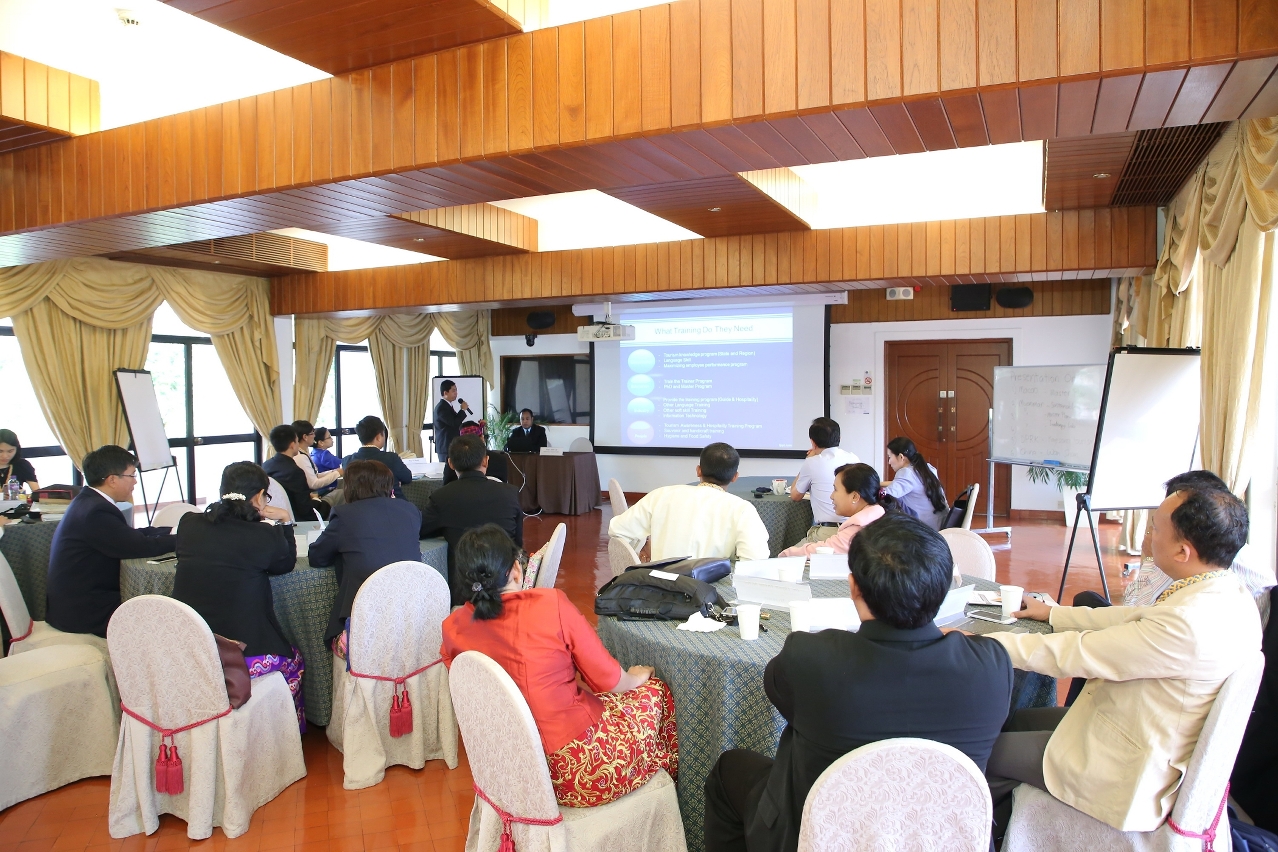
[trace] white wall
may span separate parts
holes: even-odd
[[[831,332],[831,415],[843,426],[843,447],[881,470],[886,446],[884,398],[884,353],[886,341],[945,339],[1011,338],[1014,365],[1106,364],[1110,347],[1111,323],[1109,315],[953,320],[832,325]],[[1012,509],[1050,510],[1062,507],[1061,496],[1054,486],[1037,484],[1025,480],[1025,468],[1014,468],[1012,483]],[[874,391],[867,414],[851,414],[846,403],[865,398],[839,395],[839,387],[861,378],[868,372],[872,375]],[[980,506],[986,505],[982,494]]]

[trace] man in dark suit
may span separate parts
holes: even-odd
[[[385,450],[388,434],[387,426],[380,418],[370,415],[361,419],[356,425],[355,430],[361,445],[359,450],[343,459],[343,469],[347,468],[352,461],[377,461],[387,466],[394,477],[395,483],[393,490],[395,497],[403,499],[402,485],[412,482],[412,473],[397,454]]]
[[[448,465],[459,474],[457,480],[432,492],[422,517],[421,538],[443,534],[448,543],[449,578],[453,605],[459,605],[469,600],[469,592],[462,589],[453,563],[458,542],[465,531],[489,523],[498,524],[521,548],[523,541],[523,515],[516,490],[513,486],[488,479],[486,473],[488,458],[484,442],[480,436],[465,435],[455,439],[449,449]]]
[[[434,409],[433,433],[437,459],[444,460],[448,458],[448,449],[452,441],[460,435],[461,426],[471,411],[466,401],[458,399],[458,389],[456,383],[450,380],[444,380],[440,386],[440,399]],[[454,411],[453,404],[455,400],[458,404],[458,409]]]
[[[533,412],[525,407],[520,413],[520,426],[512,431],[507,442],[506,451],[512,453],[536,453],[542,447],[548,446],[547,434],[543,426],[533,424]]]
[[[81,469],[88,485],[71,502],[53,537],[47,580],[47,622],[59,630],[70,633],[87,633],[105,637],[108,621],[121,602],[119,584],[122,559],[158,556],[174,551],[175,537],[168,528],[132,528],[115,503],[130,501],[137,479],[137,462],[133,455],[121,447],[108,445],[86,454]]]
[[[305,474],[293,459],[300,452],[298,436],[293,426],[285,424],[274,427],[268,437],[276,454],[262,464],[262,468],[269,476],[277,481],[287,494],[295,522],[314,521],[317,510],[324,519],[328,514],[329,505],[321,500],[312,500],[311,493]]]
[[[790,633],[781,652],[765,668],[764,692],[788,722],[774,760],[744,749],[723,753],[706,781],[705,849],[709,852],[748,849],[752,852],[792,852],[796,849],[804,802],[815,780],[838,758],[863,745],[895,737],[926,738],[951,745],[968,755],[983,771],[1009,710],[1014,673],[1007,653],[992,639],[943,632],[932,622],[950,586],[953,561],[944,539],[920,521],[901,515],[889,515],[864,527],[852,540],[849,551],[850,593],[863,624],[856,633],[833,629],[815,633]]]

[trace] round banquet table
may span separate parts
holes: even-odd
[[[769,548],[771,557],[775,557],[784,549],[802,540],[813,523],[813,514],[809,500],[793,501],[788,494],[779,495],[767,494],[757,500],[752,492],[754,488],[762,486],[771,487],[773,477],[752,476],[742,477],[727,487],[727,491],[745,499],[755,507],[769,534]],[[791,482],[794,477],[789,477],[786,482]]]
[[[770,610],[770,618],[756,641],[743,642],[737,626],[727,626],[713,633],[678,631],[676,621],[622,621],[609,617],[599,617],[597,630],[604,644],[623,666],[651,665],[672,690],[675,702],[679,745],[678,797],[689,852],[701,852],[703,845],[704,783],[712,766],[722,752],[734,748],[747,748],[773,757],[786,722],[767,699],[763,685],[765,665],[779,653],[790,628],[788,611]],[[1051,678],[1017,670],[1011,708],[1056,706],[1056,681]],[[950,625],[978,634],[1014,629],[1024,632],[1051,632],[1047,623],[1022,621],[1011,627],[970,619]],[[849,591],[845,580],[817,580],[811,582],[813,597],[846,597]],[[964,577],[979,590],[997,590],[997,583]],[[729,579],[717,584],[722,596],[735,600]],[[998,608],[969,606],[967,610],[993,612]]]
[[[304,556],[298,558],[293,572],[270,577],[275,612],[286,638],[302,652],[306,667],[302,680],[308,721],[323,726],[329,723],[332,703],[332,681],[331,652],[323,640],[338,589],[334,568],[313,568]],[[121,564],[121,600],[145,594],[173,595],[176,561],[155,564],[154,558],[123,560]],[[420,541],[423,562],[434,568],[447,580],[447,545],[443,538],[431,538]]]
[[[57,528],[57,521],[30,524],[12,523],[0,527],[0,552],[10,564],[31,617],[36,620],[44,620],[46,615],[46,592],[47,576],[52,539]]]
[[[444,485],[443,478],[436,478],[420,477],[407,484],[402,486],[404,497],[414,504],[420,511],[424,512],[429,500],[430,494]],[[345,502],[343,490],[339,486],[323,498],[332,506],[340,505]]]

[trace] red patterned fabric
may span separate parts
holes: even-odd
[[[678,749],[674,704],[671,691],[663,681],[652,678],[640,687],[620,694],[607,693],[598,696],[605,707],[601,719],[580,737],[546,756],[558,804],[569,807],[593,807],[609,803],[639,788],[663,768],[677,781]]]

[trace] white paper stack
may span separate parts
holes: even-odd
[[[405,465],[415,478],[425,477],[426,478],[439,479],[443,478],[445,464],[441,462],[432,462],[427,459],[421,458],[403,459]]]
[[[807,600],[798,600],[790,603],[791,631],[816,632],[827,629],[839,629],[855,632],[859,629],[861,622],[852,600],[848,598],[819,598]]]
[[[847,554],[814,554],[809,557],[809,576],[810,580],[827,579],[846,580],[849,573],[848,558]]]
[[[805,557],[792,557],[775,559],[737,562],[733,576],[733,586],[739,602],[759,604],[770,609],[788,610],[791,602],[811,599],[811,587],[802,581]]]
[[[807,556],[775,558],[761,560],[739,561],[735,567],[735,573],[743,576],[758,577],[793,583],[798,583],[802,581],[803,569]]]

